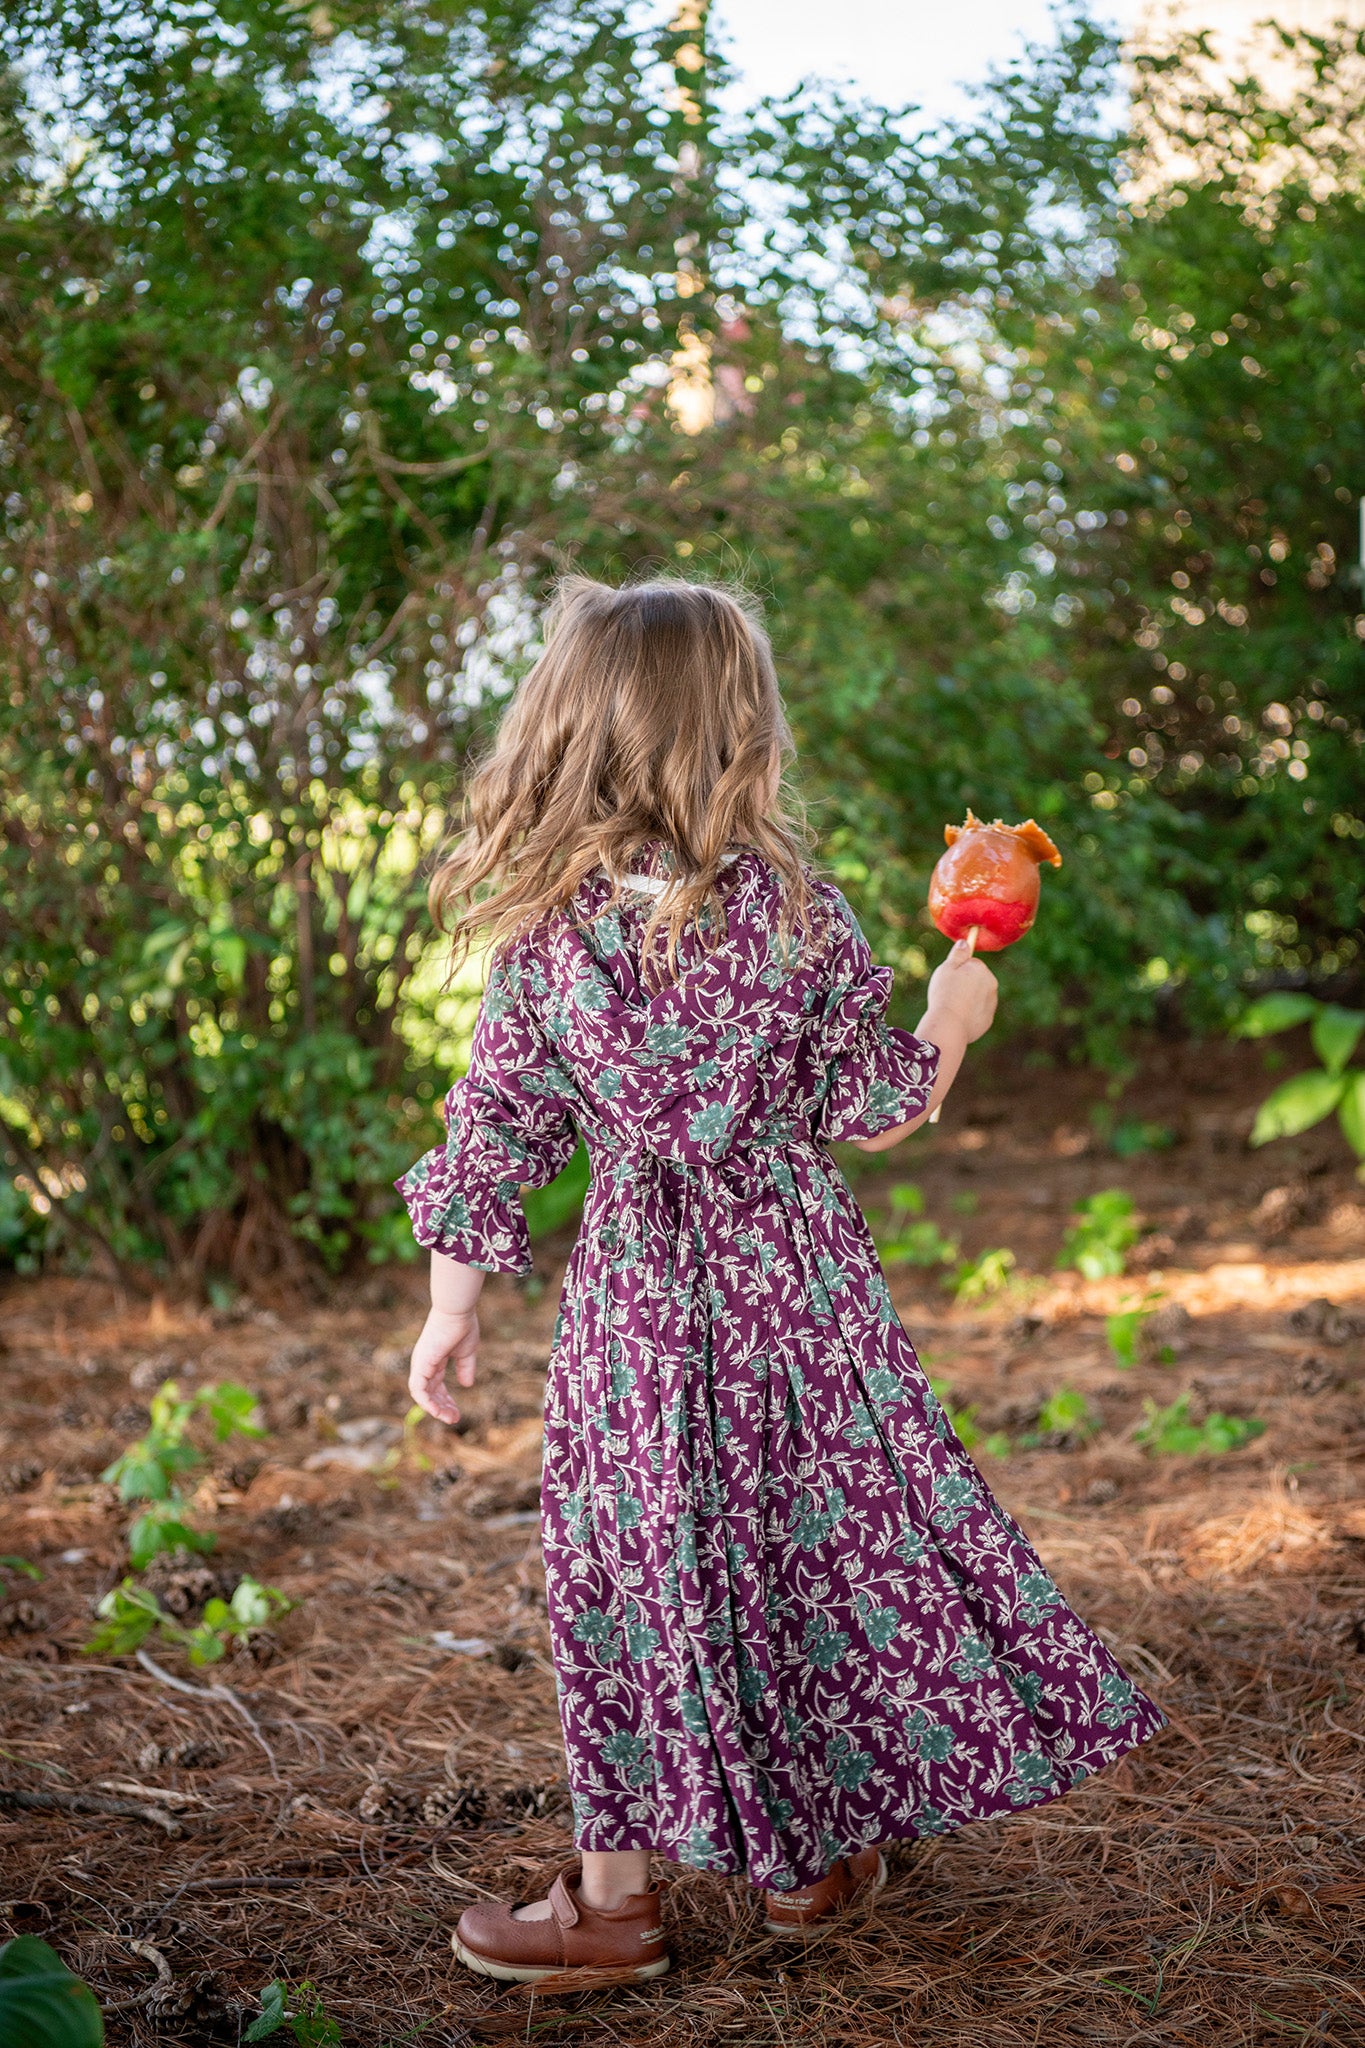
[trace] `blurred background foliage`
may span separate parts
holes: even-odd
[[[1111,1063],[1134,1027],[1223,1028],[1255,984],[1348,992],[1361,982],[1365,600],[1358,586],[1355,497],[1365,483],[1365,257],[1360,38],[1289,38],[1303,73],[1298,94],[1212,80],[1195,44],[1121,74],[1113,40],[1081,16],[995,81],[964,121],[934,131],[822,90],[736,112],[695,0],[659,30],[617,0],[468,6],[460,0],[14,0],[0,18],[0,800],[3,812],[0,1260],[31,1266],[49,1242],[124,1269],[149,1260],[209,1285],[401,1252],[408,1240],[389,1182],[428,1143],[478,988],[447,989],[425,919],[423,873],[467,761],[534,647],[538,604],[561,566],[617,577],[651,564],[742,579],[767,600],[822,851],[900,976],[904,1018],[936,953],[921,907],[946,818],[1037,814],[1068,854],[1033,936],[1004,963],[1007,1022]]]

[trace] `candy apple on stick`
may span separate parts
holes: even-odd
[[[1062,856],[1050,838],[1032,819],[1015,826],[980,821],[968,810],[963,826],[945,826],[946,851],[938,861],[930,881],[928,905],[933,923],[952,942],[966,938],[970,951],[1000,951],[1019,940],[1033,925],[1040,897],[1040,866],[1044,862],[1059,868]],[[929,1121],[938,1121],[937,1109]]]

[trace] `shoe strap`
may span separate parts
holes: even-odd
[[[562,1927],[576,1926],[581,1918],[579,1908],[566,1880],[573,1866],[567,1866],[556,1875],[548,1894],[552,1917]]]

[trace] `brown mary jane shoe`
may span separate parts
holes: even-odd
[[[765,1911],[764,1930],[771,1936],[800,1938],[827,1931],[836,1918],[856,1897],[882,1889],[887,1881],[887,1867],[881,1851],[872,1845],[836,1862],[821,1880],[797,1892],[783,1893],[768,1891],[761,1896]]]
[[[513,1906],[500,1902],[479,1903],[464,1910],[451,1942],[456,1956],[473,1970],[506,1983],[538,1983],[566,1972],[581,1982],[621,1983],[650,1979],[666,1973],[670,1963],[661,1926],[661,1885],[657,1883],[610,1909],[591,1909],[578,1894],[581,1867],[576,1861],[562,1867],[549,1890],[550,1915],[535,1920],[518,1917]]]

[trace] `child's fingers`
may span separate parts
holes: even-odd
[[[409,1376],[409,1391],[414,1402],[426,1413],[447,1424],[453,1423],[459,1419],[459,1410],[447,1391],[445,1384],[445,1360],[424,1360],[414,1357]]]
[[[456,1366],[456,1382],[463,1387],[472,1387],[475,1383],[477,1359],[476,1353],[458,1359]]]

